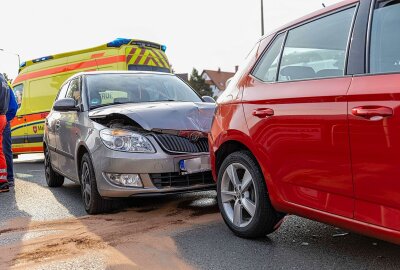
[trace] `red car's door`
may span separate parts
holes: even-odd
[[[243,106],[252,141],[259,150],[258,157],[268,171],[266,177],[271,179],[281,198],[291,203],[309,207],[347,217],[352,218],[354,203],[347,119],[347,102],[346,97],[352,78],[344,76],[346,54],[351,27],[355,12],[355,7],[348,7],[288,31],[277,36],[255,68],[247,80],[247,85],[243,92]]]
[[[380,1],[376,6],[373,15],[370,38],[369,74],[365,76],[355,76],[349,92],[349,116],[350,136],[356,200],[355,205],[355,219],[396,230],[400,230],[400,85],[400,32],[398,28],[400,24],[400,1]]]

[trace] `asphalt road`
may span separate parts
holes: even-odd
[[[352,233],[348,234],[337,228],[290,215],[278,231],[267,238],[256,240],[246,240],[235,237],[227,228],[219,216],[215,222],[199,226],[192,227],[172,233],[179,252],[186,262],[199,269],[400,269],[400,247],[392,244]],[[54,220],[71,217],[77,217],[86,215],[82,206],[79,187],[68,180],[63,187],[54,189],[47,188],[44,178],[43,165],[43,158],[39,155],[21,157],[15,161],[16,181],[16,187],[12,192],[5,194],[0,194],[1,213],[0,218],[0,227],[8,221],[20,217],[28,217],[32,220]],[[201,198],[209,198],[208,203],[199,206],[198,215],[202,215],[217,212],[214,192],[200,193],[151,199],[137,199],[121,202],[117,211],[130,207],[142,208],[144,217],[147,209],[176,200],[182,199],[195,201]],[[13,239],[2,239],[0,234],[0,245],[5,244]]]

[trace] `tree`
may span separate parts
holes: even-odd
[[[198,73],[197,69],[193,68],[191,75],[190,74],[189,85],[201,96],[212,96],[212,91],[210,85],[207,84],[204,78],[203,79],[199,73]]]

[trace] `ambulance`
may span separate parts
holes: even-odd
[[[17,77],[13,82],[13,87],[19,108],[16,117],[11,124],[13,149],[14,157],[22,154],[43,152],[43,135],[45,119],[51,109],[54,101],[59,89],[65,80],[76,73],[85,71],[106,70],[130,70],[153,71],[172,73],[172,70],[165,53],[166,47],[162,45],[151,42],[139,40],[119,38],[111,42],[97,47],[77,51],[42,57],[22,63]]]

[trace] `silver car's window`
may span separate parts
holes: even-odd
[[[149,74],[95,74],[86,76],[86,83],[89,95],[89,102],[90,108],[94,108],[113,104],[134,103],[168,101],[202,102],[201,98],[187,85],[177,77],[169,75]]]
[[[71,81],[66,95],[66,98],[71,98],[75,100],[75,101],[77,105],[80,101],[80,99],[81,93],[80,95],[79,79],[75,79]]]
[[[65,98],[68,88],[70,82],[68,82],[64,84],[61,88],[56,98],[56,100],[63,99]]]

